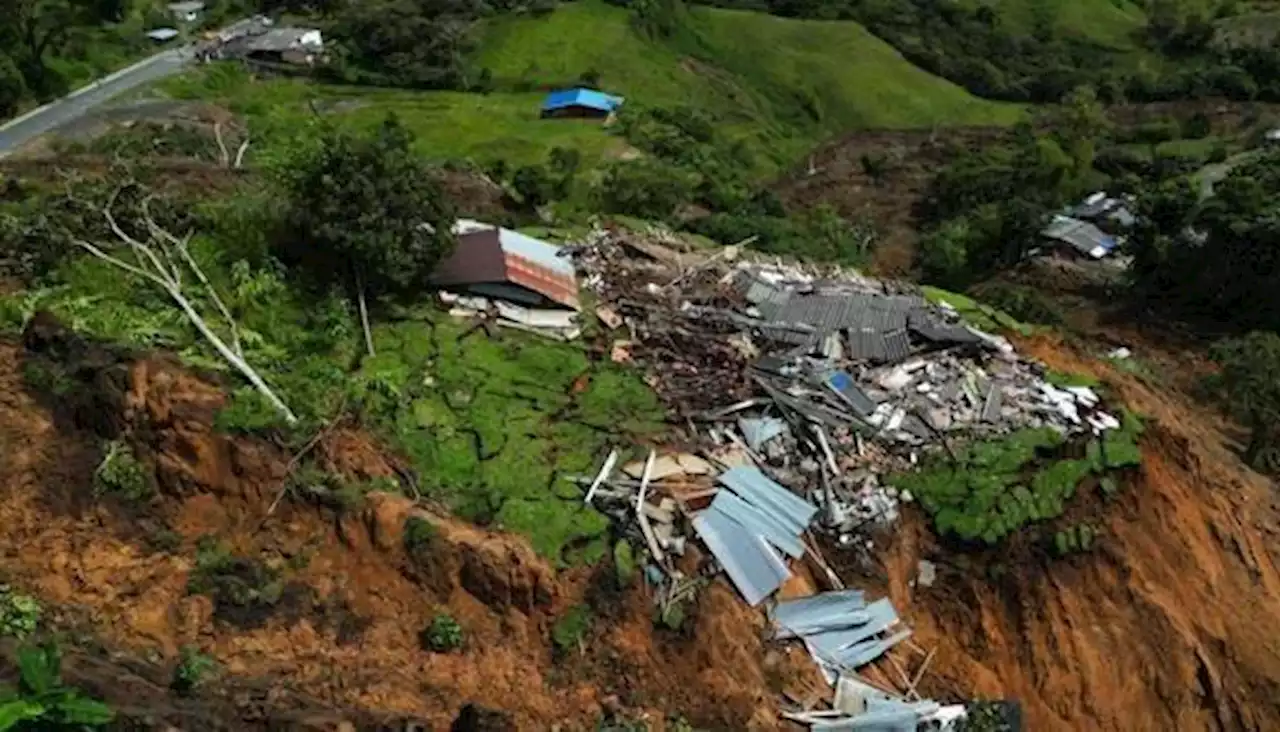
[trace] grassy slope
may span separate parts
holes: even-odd
[[[1021,113],[1017,107],[978,100],[959,87],[914,67],[889,46],[856,23],[791,20],[755,13],[705,8],[690,9],[690,33],[667,45],[644,40],[631,27],[626,10],[589,0],[564,6],[546,18],[514,17],[497,20],[486,30],[476,62],[491,69],[499,85],[538,88],[573,83],[584,71],[595,70],[606,88],[628,98],[629,103],[656,106],[692,104],[746,125],[771,129],[786,137],[811,141],[824,135],[860,127],[923,127],[941,124],[1009,123]]]
[[[1021,114],[1019,107],[980,101],[956,86],[919,70],[856,23],[786,20],[765,15],[700,8],[691,11],[692,36],[670,45],[644,40],[632,29],[627,11],[592,0],[565,5],[548,16],[499,18],[483,29],[475,62],[492,71],[498,90],[490,95],[348,88],[281,79],[254,81],[227,69],[197,71],[162,86],[174,96],[224,102],[256,123],[258,129],[288,135],[310,113],[306,101],[314,99],[356,128],[375,124],[389,111],[395,112],[418,134],[422,152],[433,159],[464,158],[485,162],[501,158],[516,165],[540,160],[555,146],[576,146],[590,162],[625,146],[597,122],[570,120],[543,121],[537,116],[542,89],[574,83],[583,72],[596,70],[607,88],[627,97],[631,105],[693,105],[719,115],[741,133],[765,134],[779,162],[798,155],[821,138],[858,127],[920,127],[947,124],[1010,123]]]
[[[1118,50],[1135,49],[1133,34],[1145,24],[1145,15],[1140,6],[1127,0],[998,0],[993,4],[1002,21],[1012,28],[1029,33],[1035,27],[1037,16],[1042,14],[1053,19],[1053,26],[1057,32],[1091,40],[1103,46]]]

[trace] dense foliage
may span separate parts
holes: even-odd
[[[1149,21],[1138,41],[1149,50],[1163,55],[1167,61],[1156,69],[1134,64],[1127,56],[1135,52],[1060,32],[1054,25],[1053,11],[1046,6],[1033,11],[1030,30],[1009,24],[990,3],[941,3],[933,0],[711,0],[705,4],[760,11],[800,18],[856,20],[890,43],[914,64],[963,86],[979,96],[1014,101],[1055,102],[1083,83],[1095,86],[1106,101],[1150,101],[1212,96],[1246,99],[1280,100],[1280,52],[1273,49],[1217,49],[1211,45],[1214,16],[1199,5],[1160,0],[1150,3]],[[1233,13],[1233,4],[1223,3],[1218,13]]]
[[[1139,199],[1139,222],[1129,240],[1134,260],[1131,272],[1136,296],[1165,313],[1175,313],[1231,331],[1253,328],[1280,329],[1280,302],[1274,296],[1280,286],[1280,163],[1280,151],[1265,151],[1215,183],[1212,196],[1201,201],[1202,185],[1189,176],[1168,179],[1147,185]]]
[[[86,696],[76,689],[63,684],[61,678],[61,656],[55,644],[24,647],[18,653],[19,684],[16,689],[0,689],[0,730],[85,730],[103,727],[111,722],[115,715],[112,709],[104,703]]]
[[[372,135],[364,137],[329,128],[276,168],[276,178],[285,195],[283,226],[276,243],[277,254],[286,265],[297,266],[324,290],[341,279],[352,295],[369,292],[376,296],[412,295],[421,292],[436,264],[453,249],[453,207],[422,160],[411,153],[412,135],[392,116]]]
[[[1215,346],[1212,353],[1222,370],[1213,381],[1221,391],[1228,410],[1250,430],[1250,437],[1244,455],[1245,461],[1256,467],[1273,471],[1280,468],[1280,380],[1277,376],[1277,366],[1280,362],[1280,337],[1273,332],[1252,332],[1243,337],[1224,340]]]

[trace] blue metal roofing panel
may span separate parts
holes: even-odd
[[[818,508],[769,478],[758,468],[751,466],[742,466],[734,468],[719,476],[719,481],[756,507],[788,526],[794,527],[794,532],[797,536],[806,529]]]
[[[567,257],[559,256],[559,247],[509,229],[499,228],[499,241],[504,252],[520,256],[552,271],[570,277],[575,277],[575,268]]]
[[[777,590],[790,575],[787,566],[763,540],[747,531],[730,519],[717,511],[707,510],[696,515],[692,522],[696,532],[722,566],[735,586],[749,605],[754,606]]]
[[[737,523],[752,534],[763,538],[792,557],[799,558],[804,555],[804,547],[797,532],[728,491],[719,491],[708,509],[717,512]]]
[[[873,661],[882,655],[892,647],[905,640],[912,634],[910,630],[903,630],[885,639],[877,639],[866,641],[843,651],[840,656],[838,663],[846,668],[857,668]]]
[[[754,450],[758,450],[765,444],[788,431],[788,425],[784,420],[774,417],[767,417],[763,418],[742,418],[738,419],[738,425],[748,446]]]
[[[579,106],[611,113],[623,104],[623,98],[611,95],[594,90],[578,88],[552,92],[545,98],[542,110],[547,111],[569,107]]]
[[[870,618],[867,622],[859,626],[805,635],[804,639],[820,656],[837,665],[845,665],[845,656],[849,651],[875,637],[898,621],[898,616],[890,601],[886,598],[867,605],[863,612]]]
[[[864,594],[861,590],[843,590],[779,602],[769,614],[778,627],[776,636],[781,639],[867,624],[872,618],[869,613],[862,612],[866,605]]]

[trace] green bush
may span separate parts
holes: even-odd
[[[0,730],[64,730],[68,732],[103,727],[114,719],[114,712],[106,704],[83,695],[79,690],[63,685],[61,678],[61,658],[56,646],[50,644],[37,647],[20,648],[18,656],[19,680],[18,689],[3,689],[0,693]]]
[[[630,586],[637,576],[638,570],[633,548],[631,544],[625,539],[621,539],[615,545],[613,553],[615,576],[618,587],[623,588]]]
[[[213,658],[190,646],[183,646],[180,652],[180,660],[175,669],[171,687],[180,694],[188,694],[205,681],[216,670],[217,665]]]
[[[585,637],[591,626],[591,615],[588,607],[580,605],[572,608],[553,625],[552,632],[552,640],[558,654],[566,655],[577,650],[581,641]]]
[[[1089,525],[1079,524],[1058,532],[1054,535],[1053,542],[1054,551],[1058,556],[1063,557],[1077,553],[1088,552],[1092,547],[1097,531]]]
[[[896,487],[911,491],[934,519],[935,530],[968,541],[980,540],[991,546],[1030,523],[1059,517],[1082,480],[1090,474],[1106,477],[1110,471],[1140,464],[1141,454],[1137,441],[1142,429],[1141,419],[1125,411],[1121,429],[1104,432],[1102,438],[1087,442],[1085,459],[1065,459],[1057,457],[1065,446],[1063,437],[1052,429],[1023,429],[997,440],[970,444],[957,450],[955,464],[943,457],[932,458],[918,472],[899,474],[890,479]]]
[[[0,636],[22,639],[36,631],[43,609],[37,599],[28,595],[13,592],[6,586],[0,586]]]
[[[464,632],[459,623],[452,616],[439,612],[421,632],[419,640],[423,649],[438,653],[447,653],[461,648],[464,642]]]
[[[430,521],[418,516],[411,516],[405,520],[403,532],[403,542],[406,552],[411,556],[417,556],[432,549],[438,537],[438,529]]]
[[[93,481],[95,496],[113,495],[130,502],[139,502],[147,500],[156,495],[152,477],[141,462],[136,457],[131,447],[125,442],[117,440],[106,443],[105,456],[95,471]]]

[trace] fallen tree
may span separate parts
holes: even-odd
[[[110,232],[119,241],[111,243],[92,242],[80,237],[71,237],[73,245],[125,272],[157,286],[168,295],[202,336],[211,344],[221,357],[247,379],[291,425],[298,421],[293,412],[247,361],[240,342],[238,325],[219,294],[190,253],[189,246],[193,233],[178,237],[157,223],[150,209],[151,196],[144,196],[137,208],[146,236],[131,235],[119,223],[113,210],[121,193],[130,185],[117,187],[100,210]],[[230,344],[211,328],[187,294],[184,272],[193,275],[227,324]]]

